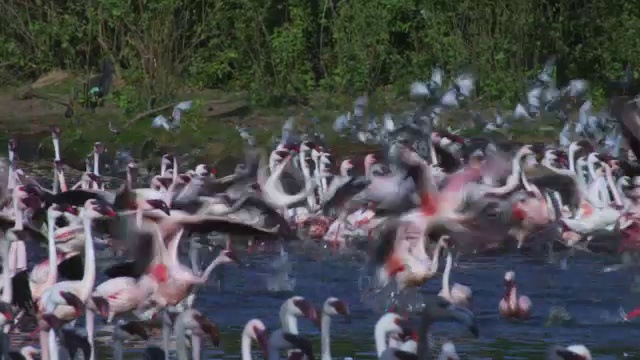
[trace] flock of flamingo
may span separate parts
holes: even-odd
[[[226,177],[217,177],[205,163],[182,173],[176,156],[162,156],[159,174],[151,178],[149,187],[138,187],[137,164],[132,158],[126,166],[126,180],[118,190],[106,189],[100,173],[100,159],[104,149],[100,142],[94,145],[93,160],[76,184],[68,187],[60,153],[60,130],[52,129],[55,153],[52,189],[16,167],[16,141],[9,141],[0,219],[4,235],[1,243],[2,269],[0,317],[2,359],[25,359],[96,358],[95,343],[96,317],[113,326],[114,359],[123,359],[123,341],[136,336],[149,342],[143,355],[148,359],[168,359],[174,347],[177,359],[201,359],[204,340],[219,345],[220,331],[217,324],[195,308],[197,287],[205,286],[214,269],[223,264],[241,263],[231,244],[298,239],[323,245],[337,252],[351,248],[366,249],[377,289],[393,286],[396,294],[414,291],[438,275],[440,254],[447,253],[441,292],[425,298],[418,310],[409,311],[398,302],[381,316],[374,329],[375,348],[380,359],[424,359],[429,358],[428,327],[436,321],[454,320],[478,337],[479,330],[472,311],[473,292],[469,286],[450,282],[454,253],[473,253],[552,250],[568,257],[573,250],[614,254],[637,250],[640,225],[640,177],[631,177],[630,163],[596,151],[588,141],[574,141],[567,147],[493,142],[487,139],[466,139],[446,131],[430,133],[428,157],[421,156],[411,141],[399,136],[382,152],[342,159],[334,174],[330,152],[314,140],[286,135],[268,155],[254,147],[247,148],[245,161]],[[329,296],[320,309],[302,296],[292,296],[281,305],[279,329],[270,332],[260,319],[248,319],[241,338],[241,359],[252,359],[251,343],[256,342],[265,358],[314,359],[313,342],[298,331],[298,318],[306,318],[321,329],[321,358],[331,359],[329,327],[333,316],[350,317],[349,306],[341,299]],[[531,315],[532,301],[517,291],[515,271],[504,272],[504,296],[496,301],[496,309],[503,318],[525,319]],[[194,234],[225,234],[227,241],[207,267],[200,269],[196,244],[207,239]],[[96,283],[96,244],[109,247],[122,260],[104,271],[109,280]],[[581,344],[550,348],[547,359],[591,359],[591,352]],[[25,331],[31,323],[33,341],[39,338],[39,345],[11,351],[11,336]],[[38,241],[48,249],[46,260],[29,267],[26,241]],[[448,341],[440,350],[439,359],[458,359],[454,344]],[[191,266],[184,265],[178,256],[181,241],[190,247]],[[87,336],[75,331],[75,322],[84,314]],[[161,346],[150,343],[153,328],[161,328]],[[624,315],[628,320],[640,314],[640,309]],[[411,319],[421,320],[415,328]]]

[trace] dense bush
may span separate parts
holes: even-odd
[[[143,97],[159,100],[172,97],[183,86],[250,89],[255,100],[263,102],[304,101],[316,91],[349,94],[374,91],[381,88],[405,92],[410,81],[430,76],[431,65],[440,64],[449,74],[469,67],[479,75],[478,95],[489,101],[515,101],[524,88],[524,82],[552,53],[558,56],[558,82],[577,76],[593,81],[597,97],[607,79],[621,77],[625,64],[636,65],[640,55],[640,0],[263,0],[5,0],[0,2],[0,69],[0,80],[33,78],[49,69],[60,68],[95,72],[104,56],[117,62],[119,75]]]

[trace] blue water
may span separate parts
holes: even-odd
[[[558,265],[548,263],[543,259],[533,259],[515,255],[502,257],[462,257],[452,274],[453,281],[472,287],[474,293],[473,306],[478,319],[481,333],[479,338],[473,338],[461,327],[454,324],[437,324],[432,331],[437,343],[449,338],[455,341],[458,351],[463,358],[484,359],[524,359],[543,358],[545,348],[552,343],[567,345],[578,342],[587,345],[598,359],[616,359],[629,355],[640,359],[640,323],[625,323],[620,320],[618,309],[621,305],[628,311],[640,304],[640,294],[630,291],[635,276],[631,270],[602,273],[605,261],[592,256],[579,256],[570,260],[568,268],[562,271]],[[357,284],[363,262],[342,255],[315,260],[314,252],[306,248],[302,256],[291,249],[290,258],[294,262],[292,275],[297,279],[295,293],[313,301],[319,308],[328,296],[337,296],[349,304],[353,320],[350,325],[336,317],[332,324],[333,357],[375,358],[373,339],[373,327],[378,315],[361,303]],[[220,325],[225,334],[221,348],[206,351],[208,358],[239,358],[239,333],[247,320],[260,317],[271,329],[278,328],[278,310],[281,303],[292,294],[267,292],[264,274],[277,254],[247,254],[241,252],[244,263],[241,267],[231,265],[225,269],[223,288],[221,292],[213,288],[201,289],[195,306]],[[519,293],[528,295],[533,303],[533,316],[527,321],[508,321],[498,317],[497,306],[503,292],[502,276],[507,269],[516,271]],[[317,339],[319,332],[309,321],[301,320],[301,332]],[[427,293],[436,294],[440,288],[440,279],[434,279],[424,286]],[[549,314],[557,312],[567,311],[570,319],[552,321]],[[108,357],[107,348],[102,348],[100,358]]]

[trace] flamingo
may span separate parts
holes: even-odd
[[[469,287],[455,282],[451,288],[449,284],[450,280],[450,274],[453,262],[451,251],[448,248],[447,253],[445,269],[443,275],[442,288],[438,295],[444,298],[453,304],[464,307],[469,308],[471,304],[472,296],[472,291]]]
[[[325,301],[323,305],[321,319],[321,360],[332,360],[330,345],[330,336],[331,316],[342,315],[350,322],[350,313],[347,304],[341,300],[335,297],[328,297]]]
[[[252,360],[251,349],[251,342],[252,340],[257,342],[262,352],[265,359],[267,359],[269,354],[268,345],[268,337],[267,328],[261,320],[257,319],[251,319],[246,323],[241,336],[241,360]]]
[[[515,271],[507,271],[504,276],[505,289],[505,293],[499,304],[499,311],[502,316],[508,318],[515,318],[524,319],[530,317],[532,304],[530,298],[524,295],[520,295],[518,298],[515,282]]]

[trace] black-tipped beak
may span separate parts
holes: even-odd
[[[97,297],[92,297],[92,300],[96,307],[100,316],[105,317],[103,318],[108,318],[109,314],[109,304],[107,300],[105,298],[96,296]]]
[[[295,301],[295,306],[298,307],[305,317],[306,317],[311,321],[315,323],[317,320],[318,316],[317,311],[314,305],[308,301],[304,299],[300,300]]]
[[[134,335],[138,336],[144,340],[146,340],[145,341],[149,339],[149,335],[146,330],[141,321],[130,321],[120,326],[123,330],[132,335]]]
[[[268,334],[266,330],[261,330],[255,329],[257,330],[254,330],[256,334],[256,339],[265,359],[269,359],[268,342]]]
[[[287,333],[283,333],[284,339],[296,348],[302,351],[308,359],[314,359],[313,348],[311,341],[301,336],[295,334]]]
[[[200,326],[200,327],[204,333],[210,336],[213,345],[217,347],[220,345],[220,334],[219,329],[216,324],[215,324],[204,316],[200,315],[195,317],[196,320]]]
[[[77,314],[81,314],[83,312],[85,304],[84,303],[79,297],[74,294],[70,292],[62,291],[61,293],[60,291],[60,296],[66,301],[68,305],[72,306],[75,310]]]
[[[61,327],[62,323],[60,319],[58,318],[53,314],[43,314],[41,318],[49,327],[51,329],[57,329]]]
[[[155,209],[161,210],[163,212],[167,215],[170,215],[170,209],[167,204],[163,201],[158,199],[151,199],[146,201],[148,204]]]

